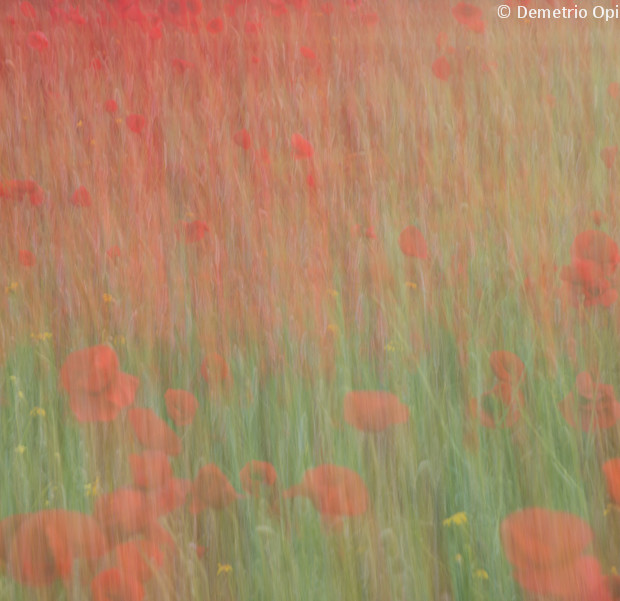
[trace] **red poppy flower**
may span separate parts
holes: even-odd
[[[126,117],[126,124],[131,131],[135,133],[140,134],[144,129],[146,125],[146,121],[145,117],[139,114],[131,114]]]
[[[477,418],[484,427],[491,428],[495,428],[500,426],[508,428],[514,426],[520,417],[520,409],[524,404],[524,397],[521,391],[515,390],[508,382],[498,382],[491,392],[484,393],[479,403],[475,398],[470,401],[470,411],[472,415]],[[486,404],[490,401],[495,401],[495,405],[491,408]],[[503,409],[502,413],[497,413],[497,406]]]
[[[129,461],[135,487],[148,490],[161,488],[171,480],[173,476],[168,456],[161,451],[154,451],[146,451],[141,454],[130,454]]]
[[[260,487],[263,485],[271,488],[275,485],[277,478],[277,474],[275,468],[271,463],[262,461],[253,461],[247,463],[241,470],[239,475],[242,488],[249,494],[258,497],[260,494]]]
[[[600,230],[586,230],[576,236],[571,247],[571,258],[576,259],[588,260],[599,264],[603,270],[603,272],[606,277],[612,274],[620,261],[620,252],[614,240]]]
[[[183,225],[185,237],[185,241],[188,243],[196,243],[203,239],[206,234],[210,229],[208,225],[205,221],[200,220],[196,220],[191,222],[184,222]]]
[[[525,568],[532,566],[540,568],[565,565],[570,563],[579,557],[592,542],[594,533],[586,522],[573,514],[540,508],[527,508],[511,514],[502,521],[500,529],[502,543],[507,559],[513,566]]]
[[[186,0],[164,0],[160,8],[162,18],[182,28],[187,28],[189,20],[189,12],[187,8]]]
[[[107,545],[104,535],[96,521],[90,516],[81,513],[62,510],[43,510],[29,516],[23,521],[13,537],[9,559],[9,570],[13,578],[19,582],[32,586],[49,586],[57,579],[69,580],[72,575],[74,560],[79,558],[96,559],[107,553]]]
[[[210,20],[206,23],[206,28],[209,33],[213,34],[217,34],[222,32],[224,27],[224,23],[223,19],[217,17]]]
[[[300,52],[302,56],[310,61],[314,61],[316,59],[316,55],[314,51],[310,48],[305,46],[301,46],[300,48]]]
[[[607,461],[603,464],[602,469],[606,479],[608,494],[614,504],[620,505],[620,458],[614,458]]]
[[[187,11],[189,12],[191,16],[196,17],[202,12],[202,0],[185,0],[186,4]]]
[[[92,204],[92,200],[90,194],[86,188],[86,187],[82,185],[77,188],[69,201],[75,206],[82,207],[90,207]]]
[[[449,62],[445,56],[441,56],[435,60],[432,65],[432,71],[435,76],[439,79],[443,81],[447,81],[451,73],[451,67]]]
[[[595,383],[591,375],[585,371],[578,375],[576,384],[578,393],[577,403],[572,392],[560,403],[560,410],[567,422],[573,427],[582,429],[583,431],[607,429],[615,425],[620,418],[620,405],[615,398],[613,387],[605,384]]]
[[[145,493],[141,490],[130,488],[122,488],[108,494],[100,495],[96,499],[93,511],[93,515],[104,531],[109,541],[124,540],[133,535],[144,532],[149,528],[157,517]]]
[[[602,149],[600,155],[607,169],[612,169],[615,159],[617,154],[618,148],[617,146],[611,146]]]
[[[41,52],[46,49],[49,45],[49,41],[43,32],[39,31],[33,31],[28,34],[27,42],[30,47],[35,50]]]
[[[300,134],[296,133],[292,135],[292,144],[295,158],[299,160],[300,159],[311,158],[314,152],[312,145],[304,138]]]
[[[283,498],[291,498],[297,496],[304,496],[310,499],[317,510],[324,516],[333,518],[362,515],[367,511],[369,504],[369,496],[364,482],[360,476],[354,471],[344,467],[328,464],[324,464],[312,469],[307,470],[301,483],[290,488],[283,493]]]
[[[252,144],[251,139],[249,132],[245,129],[238,130],[233,136],[233,140],[235,144],[244,150],[248,151]]]
[[[399,245],[401,250],[405,256],[422,259],[426,259],[428,256],[427,244],[421,232],[415,226],[408,226],[400,232],[399,241]]]
[[[4,198],[19,201],[23,200],[23,195],[28,195],[31,205],[37,206],[43,203],[43,192],[36,182],[29,180],[10,180],[6,181],[0,181],[0,198]]]
[[[575,305],[582,298],[586,307],[599,304],[608,307],[616,301],[618,294],[607,278],[612,276],[620,260],[620,253],[616,244],[608,235],[599,230],[587,230],[577,235],[571,247],[572,264],[562,267],[560,278],[565,282],[573,296]]]
[[[117,564],[124,574],[129,574],[142,583],[147,582],[154,574],[155,570],[163,567],[165,557],[159,544],[156,542],[147,538],[141,538],[125,542],[117,545],[114,550]]]
[[[525,366],[519,357],[510,351],[495,351],[491,353],[489,361],[492,369],[498,380],[505,382],[513,386],[518,386],[523,380],[525,373]]]
[[[108,422],[114,420],[123,408],[133,404],[139,385],[139,379],[126,373],[119,373],[118,377],[110,388],[100,393],[92,393],[70,392],[70,407],[78,422]]]
[[[36,259],[35,255],[31,252],[27,250],[20,250],[18,253],[18,260],[21,265],[27,267],[33,267],[36,263]]]
[[[609,281],[605,279],[603,268],[600,264],[593,261],[576,258],[574,258],[571,265],[563,267],[560,275],[561,279],[574,285],[583,287],[587,291],[593,294],[597,294],[608,289],[611,285]]]
[[[208,384],[219,383],[224,383],[229,377],[229,368],[225,359],[217,353],[213,352],[206,356],[201,365],[200,371],[203,378]]]
[[[620,83],[618,82],[611,82],[608,87],[608,93],[611,98],[615,99],[619,99],[620,97]]]
[[[460,2],[452,8],[452,13],[454,17],[458,22],[476,33],[480,33],[484,32],[485,26],[482,11],[480,8],[468,3]]]
[[[555,565],[549,568],[539,568],[535,566],[515,567],[513,571],[513,577],[523,590],[533,594],[538,598],[552,599],[574,601],[613,601],[608,581],[606,577],[602,572],[599,561],[595,557],[589,556],[582,556],[567,564]]]
[[[118,108],[118,106],[115,100],[113,99],[109,99],[105,101],[103,106],[105,111],[112,114],[117,112]]]
[[[139,579],[133,575],[130,571],[115,567],[111,567],[98,573],[91,582],[92,601],[113,601],[122,599],[124,601],[143,601],[145,594],[143,586]]]
[[[178,390],[168,389],[165,394],[165,401],[168,414],[177,427],[190,425],[193,420],[198,407],[198,402],[195,396],[190,392],[183,390]]]
[[[148,503],[157,516],[161,516],[166,515],[185,504],[187,496],[192,491],[192,481],[187,479],[170,478],[162,487],[148,491],[147,496]]]
[[[382,431],[394,425],[407,422],[410,414],[408,407],[402,403],[396,395],[382,391],[353,391],[346,394],[344,400],[344,418],[347,423],[362,431],[369,432],[377,432]]]
[[[202,467],[199,471],[193,484],[192,499],[190,506],[191,513],[196,514],[201,512],[208,508],[219,510],[223,509],[234,502],[241,497],[232,486],[226,477],[216,465],[212,463]]]
[[[515,579],[525,591],[547,598],[573,600],[612,601],[608,583],[601,571],[599,563],[595,558],[583,555],[586,548],[593,542],[593,532],[586,522],[572,514],[539,508],[529,508],[513,513],[503,520],[500,529],[502,542],[507,559],[513,566],[513,575]]]
[[[116,354],[109,346],[100,345],[73,352],[66,359],[60,371],[60,379],[62,387],[69,393],[71,409],[78,420],[82,422],[103,421],[112,421],[122,409],[132,404],[139,386],[139,380],[133,376],[121,372]]]
[[[175,456],[180,454],[182,449],[181,442],[179,438],[176,434],[155,412],[150,409],[144,408],[136,408],[128,411],[128,417],[138,441],[147,449],[163,451],[167,455]]]

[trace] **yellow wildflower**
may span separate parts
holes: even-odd
[[[467,517],[465,512],[459,512],[443,520],[443,526],[450,526],[454,525],[459,526],[467,524]]]
[[[101,491],[99,477],[97,475],[95,481],[92,483],[88,483],[84,486],[85,492],[87,497],[95,497],[99,495]]]
[[[232,566],[229,564],[222,564],[218,562],[217,576],[227,573],[232,573]]]
[[[24,445],[20,444],[16,447],[15,448],[15,452],[21,455],[25,454],[26,448]]]
[[[480,568],[475,570],[473,574],[475,578],[482,580],[488,580],[489,576],[486,570]]]
[[[103,296],[103,302],[107,304],[114,303],[115,301],[114,297],[110,294],[108,293],[104,293]]]
[[[40,407],[35,407],[30,411],[30,415],[31,417],[36,416],[45,417],[46,413],[44,409]]]
[[[406,286],[412,289],[417,289],[417,284],[413,283],[415,282],[407,281],[406,284]]]
[[[7,293],[11,293],[15,292],[18,288],[19,286],[18,282],[14,282],[16,281],[12,282],[7,286],[5,288],[5,292]]]

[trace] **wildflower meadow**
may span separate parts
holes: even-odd
[[[6,0],[0,3],[0,601],[620,601],[620,162],[620,10],[615,2],[542,0],[182,0]]]

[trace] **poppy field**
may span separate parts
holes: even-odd
[[[620,135],[620,19],[519,17],[517,10],[561,8],[560,0],[506,1],[512,16],[499,15],[497,3],[435,0],[15,0],[0,8],[0,599],[50,601],[262,601],[453,601],[462,600],[613,601],[620,598],[620,219],[617,151]]]

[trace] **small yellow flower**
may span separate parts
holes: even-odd
[[[36,416],[45,417],[46,413],[44,409],[40,407],[35,407],[30,411],[30,415],[31,417]]]
[[[16,291],[19,287],[19,286],[18,282],[14,282],[16,281],[12,282],[7,286],[5,288],[5,292],[8,293],[12,293]]]
[[[126,339],[123,335],[118,335],[113,337],[113,344],[116,346],[125,345],[126,343]]]
[[[82,119],[81,121],[80,119],[77,123],[77,127],[78,129],[82,127],[83,125]]]
[[[232,566],[229,564],[222,564],[218,562],[217,576],[227,573],[232,573]]]
[[[12,374],[9,378],[11,382],[15,383],[17,381],[17,377],[13,375]]]
[[[99,495],[101,491],[99,477],[97,475],[95,481],[92,483],[88,483],[84,486],[85,492],[87,497],[95,497]]]
[[[330,289],[329,291],[328,289],[328,294],[334,298],[337,298],[339,295],[338,291],[334,289]]]
[[[103,296],[103,302],[107,304],[114,303],[115,301],[114,297],[110,294],[108,293],[104,293]]]
[[[18,398],[22,400],[26,399],[24,394],[23,391],[19,390],[18,393]]]
[[[44,332],[42,333],[37,333],[39,334],[31,333],[30,337],[34,340],[36,340],[44,342],[52,338],[52,334],[49,332]]]
[[[459,553],[455,555],[455,561],[460,564],[462,563],[463,559],[462,555]]]
[[[20,444],[16,447],[15,448],[15,452],[21,455],[25,454],[26,448],[24,445]]]
[[[412,289],[417,289],[417,284],[413,283],[415,282],[407,281],[406,284],[406,286]]]
[[[465,512],[459,512],[443,520],[443,526],[450,526],[454,525],[459,526],[467,524],[468,521]]]
[[[473,574],[475,578],[482,580],[488,580],[489,576],[486,570],[480,568],[475,570]]]

